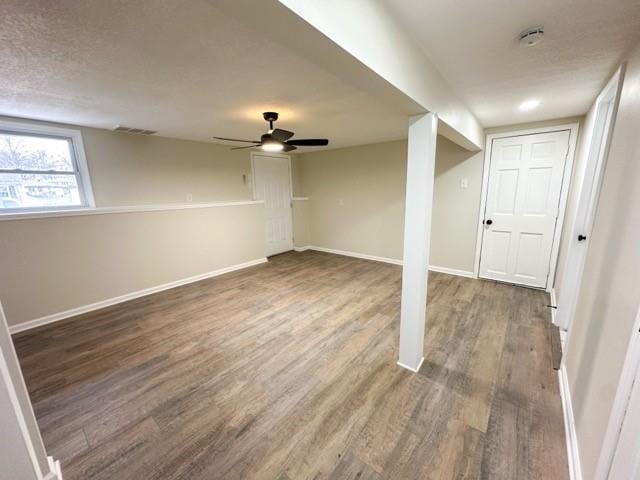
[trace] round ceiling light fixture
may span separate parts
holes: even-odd
[[[544,36],[544,27],[539,26],[537,27],[532,27],[520,33],[519,37],[520,45],[530,47],[537,45],[543,40]]]
[[[541,101],[537,99],[533,99],[522,102],[519,106],[518,109],[522,111],[527,111],[532,110],[538,107],[541,103]]]

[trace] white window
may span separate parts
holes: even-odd
[[[0,215],[7,213],[38,211],[53,211],[69,209],[88,208],[95,206],[80,130],[25,123],[0,121]]]

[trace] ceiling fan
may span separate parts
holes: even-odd
[[[213,137],[213,139],[236,142],[251,143],[251,145],[231,148],[233,150],[259,147],[268,152],[276,152],[280,151],[287,152],[294,150],[299,146],[325,146],[329,143],[328,139],[314,138],[316,139],[290,139],[294,136],[294,132],[276,128],[273,128],[273,124],[278,118],[278,112],[263,112],[263,119],[269,123],[269,128],[268,132],[262,135],[260,141],[256,140],[249,140],[221,137]]]

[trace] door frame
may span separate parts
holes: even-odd
[[[614,457],[619,447],[618,443],[633,389],[634,382],[640,381],[640,309],[639,307],[631,334],[622,370],[619,379],[612,409],[609,418],[607,428],[598,460],[594,479],[599,480],[608,480]],[[636,457],[640,457],[640,452],[635,452]]]
[[[256,156],[279,158],[287,159],[288,163],[290,198],[289,197],[290,205],[290,210],[291,226],[292,238],[291,240],[292,248],[295,247],[295,240],[293,237],[294,228],[293,221],[293,190],[292,167],[291,155],[283,154],[275,152],[250,151],[251,159],[251,181],[252,199],[257,201],[256,194],[256,180],[255,168]]]
[[[579,129],[579,123],[558,124],[559,125],[493,133],[486,136],[481,195],[478,219],[475,253],[474,270],[473,274],[474,278],[479,278],[479,271],[482,245],[483,229],[483,222],[486,206],[493,141],[497,139],[570,130],[569,149],[566,160],[560,196],[560,205],[552,246],[550,261],[550,269],[546,284],[545,290],[550,291],[554,281],[557,262],[559,252],[560,238],[563,226],[569,189],[572,174]]]
[[[594,102],[594,114],[590,127],[584,131],[589,131],[590,137],[581,143],[585,150],[585,175],[592,164],[594,176],[581,178],[581,183],[573,188],[580,188],[576,198],[576,208],[575,215],[570,226],[568,250],[564,263],[564,272],[571,275],[563,277],[560,284],[562,295],[560,300],[563,305],[568,305],[566,309],[557,309],[554,318],[554,323],[562,330],[569,331],[575,315],[575,309],[582,276],[586,262],[586,253],[583,263],[578,265],[575,273],[570,267],[570,263],[576,260],[573,256],[576,246],[573,242],[576,235],[580,233],[590,236],[595,217],[598,200],[606,166],[616,118],[623,82],[625,65],[623,64],[609,80]],[[603,118],[599,116],[601,106],[610,102],[611,107]],[[584,212],[584,225],[576,225],[583,208],[587,208]],[[593,186],[587,199],[583,188],[590,182]],[[599,128],[602,128],[601,138],[593,138]],[[588,248],[588,238],[587,243],[583,248]],[[586,232],[581,230],[586,227]]]

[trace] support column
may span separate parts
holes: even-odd
[[[0,478],[26,480],[61,480],[59,464],[47,457],[37,424],[8,329],[2,308],[0,303],[0,461]]]
[[[415,372],[419,370],[423,360],[424,333],[426,316],[427,281],[430,245],[430,230],[431,224],[436,144],[438,120],[436,114],[430,113],[409,118],[407,172],[405,211],[404,242],[399,357],[398,365]]]

